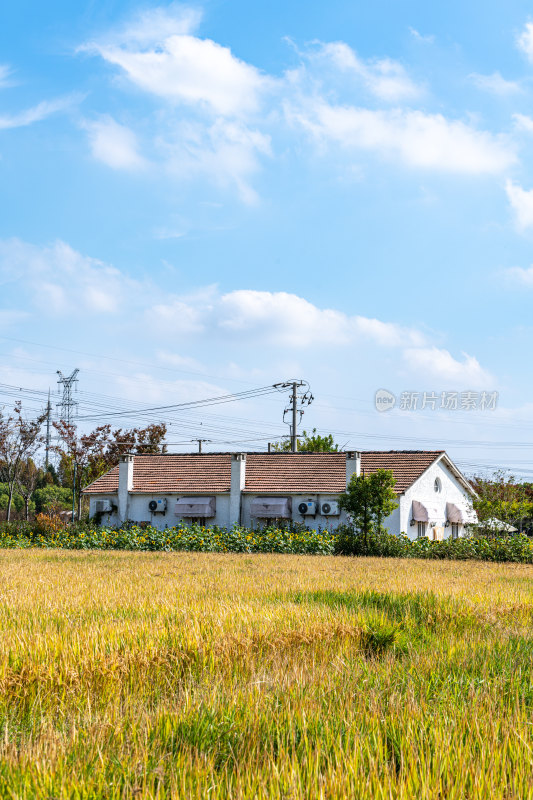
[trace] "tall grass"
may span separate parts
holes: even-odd
[[[531,798],[533,682],[532,674],[533,571],[528,565],[330,557],[173,553],[83,552],[29,549],[0,552],[0,796],[15,798],[302,798]]]

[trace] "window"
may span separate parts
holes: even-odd
[[[452,523],[451,526],[451,533],[452,539],[455,539],[459,538],[459,524],[457,523]]]
[[[435,480],[434,484],[434,488],[435,492],[440,493],[442,488],[441,480],[437,477]]]
[[[417,524],[417,530],[418,538],[423,538],[426,534],[426,522],[421,522],[420,520]]]

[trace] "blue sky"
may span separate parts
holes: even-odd
[[[316,399],[305,415],[304,426],[335,432],[339,443],[362,448],[443,447],[469,472],[501,466],[529,476],[528,443],[533,441],[530,375],[533,217],[533,18],[525,1],[502,4],[395,2],[216,2],[158,5],[117,2],[19,2],[0,11],[0,320],[1,384],[44,391],[55,383],[55,369],[80,368],[80,417],[99,394],[108,396],[110,408],[177,403],[268,384],[294,376],[309,380]],[[282,432],[283,397],[273,396],[173,418],[170,439],[177,449],[189,449],[188,439],[208,431],[210,449],[259,448]],[[374,410],[374,392],[382,387],[395,393],[422,392],[499,392],[496,410]]]

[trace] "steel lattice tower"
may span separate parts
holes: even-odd
[[[65,422],[67,425],[71,425],[79,401],[73,400],[73,389],[78,381],[77,376],[79,372],[78,367],[68,377],[64,376],[60,370],[57,371],[58,377],[58,383],[59,391],[63,386],[63,392],[61,401],[56,404],[59,410],[59,414],[60,420]]]

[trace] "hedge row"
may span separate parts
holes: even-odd
[[[496,562],[533,563],[533,541],[524,535],[489,537],[472,537],[431,541],[426,538],[411,540],[404,535],[398,537],[386,533],[365,537],[346,526],[337,533],[300,529],[290,530],[272,527],[255,530],[237,526],[231,529],[217,527],[209,528],[194,524],[187,526],[183,525],[163,530],[131,524],[118,528],[109,528],[82,524],[66,527],[40,516],[37,523],[4,523],[0,528],[0,548],[31,547],[106,550],[228,552],[247,553],[278,553],[369,556],[458,560],[473,559]]]
[[[67,527],[57,525],[46,531],[46,524],[42,518],[39,525],[18,526],[13,530],[0,530],[0,547],[44,547],[74,549],[110,549],[150,551],[183,551],[314,554],[333,554],[335,537],[331,532],[320,532],[301,529],[289,530],[272,527],[256,530],[236,526],[230,529],[217,527],[209,528],[194,524],[187,526],[183,525],[160,530],[150,526],[128,525],[117,529],[87,525]]]

